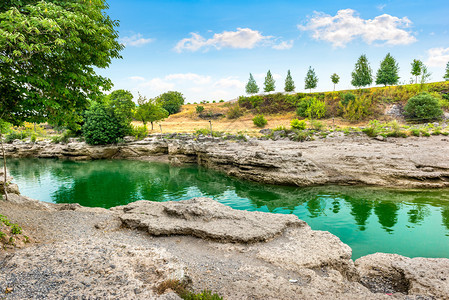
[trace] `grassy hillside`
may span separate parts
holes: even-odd
[[[307,103],[313,102],[320,103],[324,108],[324,116],[318,116],[323,125],[346,127],[364,126],[370,121],[375,119],[383,121],[392,120],[392,116],[384,114],[394,103],[400,107],[405,105],[408,99],[422,92],[428,92],[437,97],[446,112],[449,107],[449,81],[425,84],[416,84],[386,87],[379,87],[331,92],[284,94],[280,93],[247,97],[243,96],[236,102],[189,104],[183,106],[181,112],[171,116],[162,123],[162,132],[193,132],[198,129],[209,128],[211,119],[213,130],[234,133],[242,132],[251,133],[257,133],[261,129],[253,124],[252,119],[256,114],[263,114],[269,123],[264,128],[290,127],[290,121],[295,118],[301,119],[308,118],[307,113],[303,112],[303,117],[297,115],[298,107],[307,107]],[[196,110],[196,106],[203,106],[204,110],[199,114]],[[152,132],[160,132],[160,127],[156,126]],[[318,117],[312,115],[313,119]]]

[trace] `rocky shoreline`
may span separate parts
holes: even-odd
[[[263,183],[300,186],[311,186],[331,184],[346,185],[367,185],[400,188],[438,188],[449,187],[449,162],[447,155],[449,148],[449,138],[442,136],[374,139],[363,135],[346,136],[340,132],[335,132],[322,139],[304,142],[294,142],[287,139],[271,140],[251,138],[247,141],[225,140],[218,138],[177,134],[163,136],[152,136],[140,141],[129,141],[123,144],[103,146],[90,146],[82,142],[73,141],[67,144],[53,144],[48,141],[29,143],[19,141],[5,146],[6,156],[18,158],[26,157],[67,159],[75,160],[114,159],[135,159],[165,161],[174,164],[192,163],[222,171],[229,175]]]
[[[186,282],[197,292],[206,289],[216,292],[226,299],[447,299],[449,295],[449,259],[409,258],[393,254],[377,253],[352,261],[350,248],[329,232],[312,230],[305,222],[292,215],[282,215],[259,212],[237,211],[207,198],[196,198],[186,201],[161,203],[141,201],[110,209],[88,208],[73,204],[53,204],[40,202],[12,193],[10,202],[2,202],[0,213],[21,224],[37,241],[23,249],[8,253],[0,252],[0,292],[9,291],[1,299],[57,298],[82,299],[180,299],[170,290],[162,295],[156,293],[157,287],[165,281],[174,279]]]

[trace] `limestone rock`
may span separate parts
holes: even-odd
[[[449,259],[440,258],[436,259],[430,258],[410,258],[394,254],[377,253],[372,255],[364,256],[354,262],[362,277],[362,283],[373,291],[378,292],[400,292],[405,294],[431,297],[434,299],[447,299],[449,296]]]
[[[292,215],[282,215],[259,212],[248,213],[244,211],[235,210],[208,198],[194,198],[189,200],[177,202],[162,202],[138,201],[122,207],[118,207],[119,216],[125,226],[132,228],[138,228],[146,230],[150,235],[189,235],[224,242],[237,242],[246,243],[266,241],[282,234],[286,228],[291,226],[295,227],[306,226],[305,222]]]

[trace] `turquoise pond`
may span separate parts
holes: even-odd
[[[22,194],[43,201],[58,203],[78,203],[84,206],[107,208],[143,199],[154,201],[178,201],[200,196],[212,198],[235,209],[288,214],[293,214],[306,221],[313,229],[330,231],[353,249],[353,259],[376,252],[395,253],[411,257],[449,257],[449,190],[420,190],[410,191],[373,188],[325,186],[321,187],[303,188],[267,185],[235,179],[218,172],[195,166],[177,167],[162,163],[123,160],[76,162],[42,159],[10,159],[7,164],[15,182],[19,185]]]

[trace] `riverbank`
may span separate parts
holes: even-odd
[[[345,135],[341,132],[334,132],[325,138],[302,142],[295,142],[284,138],[273,140],[250,138],[246,140],[225,140],[220,138],[175,134],[163,136],[152,136],[140,141],[129,141],[120,145],[90,146],[82,142],[73,141],[67,144],[55,144],[45,141],[34,143],[17,142],[5,145],[6,156],[18,158],[27,157],[79,160],[108,159],[134,159],[162,161],[178,164],[192,163],[221,171],[231,176],[264,183],[299,186],[310,186],[334,184],[341,185],[366,185],[397,188],[438,188],[449,187],[449,162],[446,157],[449,147],[449,137],[441,136],[398,138],[387,137],[370,138],[362,134]]]
[[[178,299],[172,292],[160,296],[154,291],[161,283],[174,279],[186,282],[196,292],[206,289],[219,293],[226,299],[441,299],[449,297],[449,259],[408,258],[392,254],[374,254],[352,261],[350,248],[328,232],[311,230],[307,224],[293,216],[234,210],[207,198],[198,198],[186,201],[158,203],[141,201],[108,210],[99,208],[87,208],[72,204],[50,204],[29,199],[12,193],[10,202],[1,202],[0,212],[21,225],[32,241],[26,248],[7,253],[1,251],[0,276],[0,290],[9,292],[2,296],[6,299],[82,297],[98,297],[112,299]]]

